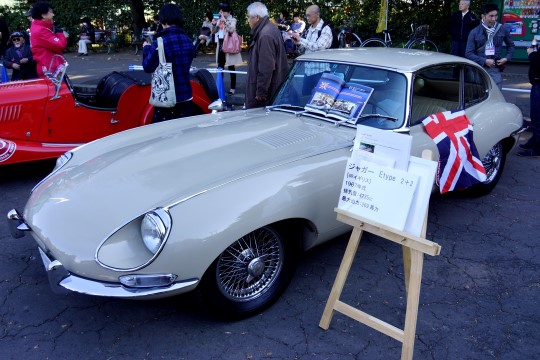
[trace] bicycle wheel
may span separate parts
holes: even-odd
[[[350,40],[349,47],[360,47],[362,44],[362,42],[359,36],[355,33],[351,33],[351,38]]]
[[[438,48],[434,42],[428,39],[422,39],[416,39],[409,44],[408,47],[410,49],[426,50],[427,51],[438,52]]]
[[[370,38],[372,39],[368,39],[362,43],[361,42],[361,47],[388,47],[388,46],[383,40],[376,38]]]

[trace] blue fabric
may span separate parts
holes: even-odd
[[[194,57],[194,47],[192,41],[185,33],[181,27],[175,26],[171,26],[156,33],[152,46],[145,46],[143,49],[143,67],[145,72],[150,73],[154,72],[159,63],[159,57],[157,49],[157,38],[162,37],[164,45],[166,63],[172,63],[176,95],[177,102],[181,102],[186,101],[192,98],[192,91],[190,81],[189,71]]]
[[[8,74],[6,68],[2,65],[1,64],[2,69],[1,80],[0,82],[7,82],[9,81]]]

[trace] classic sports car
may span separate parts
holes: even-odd
[[[150,75],[143,72],[113,72],[107,75],[95,86],[74,85],[66,74],[67,64],[64,59],[64,64],[48,72],[48,76],[38,79],[0,83],[0,165],[37,160],[56,158],[67,151],[84,143],[118,132],[151,123],[154,108],[148,103],[150,93]],[[210,102],[217,99],[217,90],[212,76],[207,70],[197,70],[192,73],[193,100],[197,114],[207,113]]]
[[[491,191],[501,176],[507,153],[517,142],[523,117],[516,106],[507,103],[487,73],[473,62],[446,54],[402,49],[360,48],[322,51],[297,58],[288,77],[268,107],[193,117],[180,122],[171,121],[129,130],[82,146],[61,156],[54,171],[34,188],[23,213],[13,210],[8,214],[14,237],[29,231],[36,241],[53,287],[92,295],[136,299],[164,297],[191,291],[199,286],[214,309],[228,316],[242,317],[259,311],[277,299],[292,277],[299,252],[349,231],[349,227],[337,221],[334,209],[338,202],[346,164],[355,136],[357,123],[413,136],[413,155],[420,156],[422,149],[438,150],[420,122],[425,116],[446,109],[463,109],[474,125],[476,144],[488,175],[486,181],[473,189],[477,194]],[[323,72],[331,72],[345,79],[375,89],[360,116],[350,121],[339,121],[305,110],[304,106],[310,100],[314,84]]]

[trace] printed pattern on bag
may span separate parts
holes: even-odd
[[[161,103],[166,103],[172,100],[168,98],[170,91],[171,78],[173,76],[171,64],[166,64],[161,66],[156,69],[152,78],[152,91],[151,96],[152,100]]]
[[[151,88],[151,93],[149,101],[150,104],[156,107],[161,107],[170,108],[176,106],[176,95],[172,65],[172,64],[166,62],[163,43],[163,40],[160,36],[157,40],[158,45],[157,49],[159,58],[159,64],[152,75]]]

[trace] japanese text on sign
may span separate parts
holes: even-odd
[[[363,217],[392,227],[402,231],[404,229],[408,214],[418,182],[418,175],[388,167],[378,165],[353,156],[348,160],[338,206],[340,208]]]

